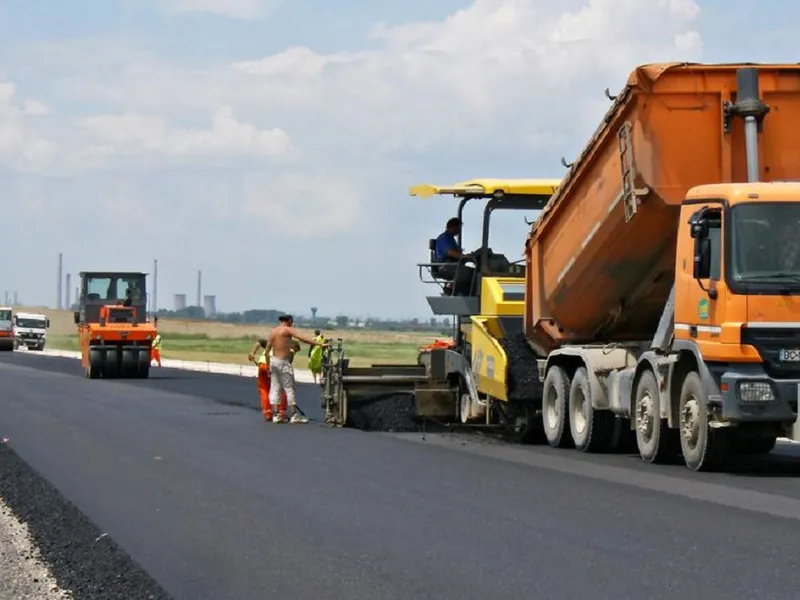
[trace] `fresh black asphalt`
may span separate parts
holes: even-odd
[[[0,354],[0,436],[10,438],[8,446],[96,525],[77,524],[80,515],[51,516],[60,510],[34,482],[28,491],[0,485],[2,497],[14,496],[18,511],[26,492],[32,509],[21,511],[27,523],[41,522],[33,537],[68,549],[82,543],[84,562],[94,560],[140,586],[140,598],[161,593],[101,543],[117,544],[174,598],[201,599],[451,599],[756,598],[790,599],[800,596],[800,570],[796,549],[800,534],[800,453],[795,446],[780,448],[773,457],[744,464],[731,474],[692,474],[683,466],[654,467],[630,456],[583,456],[574,451],[493,443],[471,436],[370,433],[329,429],[316,421],[304,426],[264,424],[255,408],[258,401],[254,379],[163,369],[144,381],[85,380],[75,360],[15,354]],[[300,404],[311,418],[319,418],[318,390],[301,385]],[[8,467],[15,459],[6,448],[0,456],[0,476],[10,482]],[[27,478],[17,463],[15,481]],[[85,552],[90,539],[97,551]]]

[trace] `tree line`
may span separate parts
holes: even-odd
[[[339,329],[354,328],[389,331],[440,331],[445,334],[449,334],[452,324],[449,318],[438,319],[434,317],[427,320],[422,320],[417,318],[401,319],[386,319],[370,318],[364,319],[343,315],[332,317],[320,315],[306,316],[294,314],[295,324],[300,327],[312,328],[316,327],[327,328],[334,326]],[[251,309],[239,312],[219,313],[207,317],[202,306],[188,306],[178,311],[161,309],[156,313],[158,317],[180,319],[204,320],[228,323],[255,325],[260,324],[273,325],[278,323],[279,316],[287,312],[273,309]]]

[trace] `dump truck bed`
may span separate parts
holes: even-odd
[[[599,127],[532,228],[527,241],[526,334],[535,348],[544,354],[566,342],[581,343],[652,339],[674,280],[677,221],[682,200],[691,187],[707,183],[747,181],[743,120],[726,116],[726,103],[736,101],[736,69],[748,66],[758,66],[762,99],[772,108],[764,120],[760,143],[760,180],[765,181],[800,179],[800,154],[796,150],[800,119],[800,65],[707,65],[674,63],[645,65],[634,70]]]

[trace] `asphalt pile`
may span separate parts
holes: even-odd
[[[413,393],[403,392],[389,392],[358,396],[351,396],[348,400],[347,426],[366,431],[391,431],[395,432],[422,431],[422,424],[414,418],[415,408],[415,401]]]
[[[26,525],[29,538],[60,589],[79,600],[170,600],[170,596],[130,557],[112,540],[93,524],[52,486],[25,463],[6,445],[0,445],[0,498],[18,521]]]
[[[538,365],[536,356],[528,344],[523,333],[498,340],[508,359],[508,376],[509,400],[529,400],[540,401],[542,396],[542,387],[539,377]]]

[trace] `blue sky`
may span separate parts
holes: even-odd
[[[561,156],[575,157],[607,108],[603,88],[618,89],[636,64],[674,60],[795,62],[800,5],[768,0],[758,9],[744,0],[496,0],[417,2],[291,0],[6,0],[0,4],[0,184],[6,221],[0,290],[16,290],[25,303],[55,305],[57,254],[63,251],[65,270],[136,269],[151,271],[154,257],[159,260],[159,306],[170,309],[175,292],[194,298],[197,269],[203,269],[204,293],[216,294],[219,310],[274,306],[302,314],[315,304],[322,313],[367,316],[428,316],[425,294],[434,291],[419,282],[416,263],[427,260],[427,239],[436,235],[456,206],[452,199],[410,199],[406,190],[415,182],[450,183],[476,177],[559,177]],[[498,218],[492,230],[494,249],[520,259],[527,229],[520,214]],[[478,246],[479,212],[467,214],[465,245]]]

